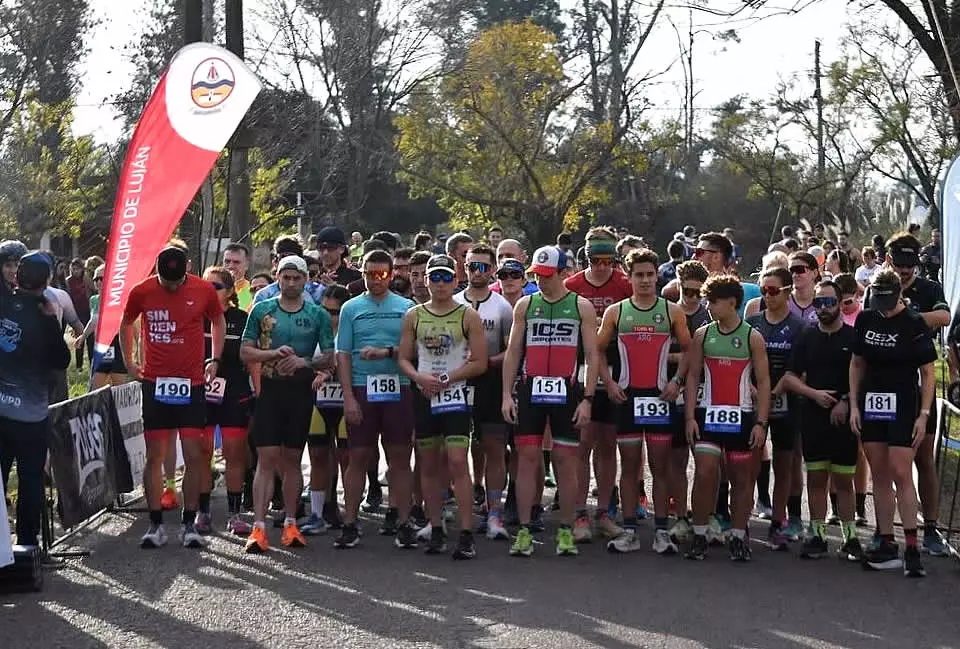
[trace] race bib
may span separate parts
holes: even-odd
[[[897,409],[897,397],[896,393],[881,393],[867,392],[865,400],[864,415],[864,419],[868,421],[892,421],[896,419]]]
[[[657,397],[634,397],[634,423],[645,425],[662,425],[670,423],[670,403],[662,400]]]
[[[467,396],[466,392],[467,388],[462,382],[457,384],[451,385],[441,391],[431,399],[431,413],[438,414],[456,412],[465,412],[467,409]]]
[[[216,377],[214,380],[206,385],[205,396],[207,402],[215,404],[221,404],[224,398],[226,385],[226,380],[221,377]]]
[[[773,397],[771,408],[771,415],[781,418],[787,414],[788,408],[787,393],[782,393]]]
[[[183,378],[163,377],[156,380],[154,397],[157,402],[169,405],[188,405],[191,401],[192,386],[189,379]]]
[[[476,390],[474,386],[466,385],[464,388],[466,399],[466,405],[472,408],[474,406],[475,390]]]
[[[368,402],[397,402],[401,400],[400,389],[400,380],[398,375],[372,375],[367,377],[367,398]]]
[[[739,433],[741,430],[741,412],[740,408],[733,406],[710,406],[706,408],[705,417],[705,431],[717,433]]]
[[[115,357],[115,349],[111,346],[103,355],[102,360],[106,362],[110,362],[114,361]]]
[[[681,387],[678,397],[675,402],[677,406],[682,407],[685,403],[685,387]],[[704,396],[704,384],[698,384],[697,393],[697,405],[701,404],[703,400]]]
[[[567,394],[566,383],[562,378],[556,377],[544,377],[538,376],[533,378],[531,389],[531,403],[536,404],[561,405],[565,404],[567,399]]]
[[[586,384],[586,365],[580,365],[578,370],[577,381],[579,384],[584,385]],[[597,390],[605,390],[606,388],[601,377],[600,377],[598,373],[597,382]]]
[[[340,383],[332,382],[328,382],[323,384],[316,393],[316,399],[315,403],[318,408],[344,408],[344,396],[342,387]]]

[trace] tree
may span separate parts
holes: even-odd
[[[558,56],[554,34],[528,20],[522,23],[506,23],[487,30],[471,43],[462,69],[422,88],[412,96],[408,110],[396,118],[399,177],[410,184],[413,195],[433,195],[457,224],[473,226],[494,220],[524,232],[531,241],[548,240],[564,227],[576,227],[589,210],[607,197],[600,180],[617,164],[633,164],[620,146],[633,121],[570,124],[572,101],[585,82],[568,80]]]

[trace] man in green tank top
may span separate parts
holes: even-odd
[[[461,523],[460,537],[453,554],[454,559],[471,559],[476,553],[472,530],[472,486],[467,457],[469,445],[470,411],[466,381],[484,373],[488,362],[488,352],[482,321],[475,310],[454,301],[456,262],[446,255],[434,255],[427,264],[426,281],[432,299],[409,310],[403,320],[398,367],[419,389],[414,392],[414,407],[416,439],[420,454],[422,491],[431,525],[431,538],[427,548],[427,553],[436,554],[447,550],[441,510],[441,493],[445,486],[440,479],[442,462],[446,462],[454,487]]]

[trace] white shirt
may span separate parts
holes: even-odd
[[[513,319],[513,310],[508,300],[498,293],[491,291],[489,297],[482,302],[474,303],[466,298],[467,289],[452,296],[455,302],[469,306],[478,311],[483,325],[488,348],[488,355],[493,356],[505,351],[504,340],[509,337]]]
[[[879,270],[880,266],[879,264],[875,264],[873,268],[869,268],[864,265],[859,267],[855,272],[855,278],[857,282],[864,285],[869,284],[874,274]]]
[[[67,292],[54,287],[47,287],[44,291],[44,295],[53,305],[58,322],[63,325],[64,319],[70,326],[82,329],[84,325],[79,319],[71,298]]]

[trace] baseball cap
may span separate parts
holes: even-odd
[[[23,288],[33,290],[43,288],[47,285],[47,281],[52,270],[47,256],[41,252],[30,252],[20,258],[17,273],[18,284]]]
[[[327,244],[330,245],[341,245],[346,246],[347,244],[345,236],[342,230],[335,226],[326,226],[319,231],[317,237],[317,245]]]
[[[426,273],[428,274],[436,270],[440,270],[447,271],[452,273],[456,273],[456,263],[452,258],[444,254],[439,254],[431,257],[427,264]]]
[[[888,251],[892,259],[894,266],[903,267],[914,267],[920,265],[919,253],[918,249],[914,247],[912,243],[905,242],[902,244],[898,242],[894,242],[888,247]]]
[[[520,261],[515,259],[504,259],[501,263],[498,269],[498,272],[503,271],[507,271],[525,273],[526,270]]]
[[[812,246],[808,249],[808,253],[813,256],[817,260],[818,264],[823,264],[825,259],[825,253],[824,249],[820,246]]]
[[[277,267],[277,273],[287,270],[294,270],[306,276],[309,272],[307,263],[302,257],[294,255],[290,255],[281,259]]]
[[[534,263],[527,271],[531,273],[543,276],[551,276],[559,270],[563,270],[567,268],[566,254],[563,250],[555,246],[545,246],[536,250],[533,256]]]
[[[159,253],[157,260],[157,272],[160,277],[166,281],[175,282],[182,280],[185,276],[187,272],[187,255],[180,247],[168,246]]]

